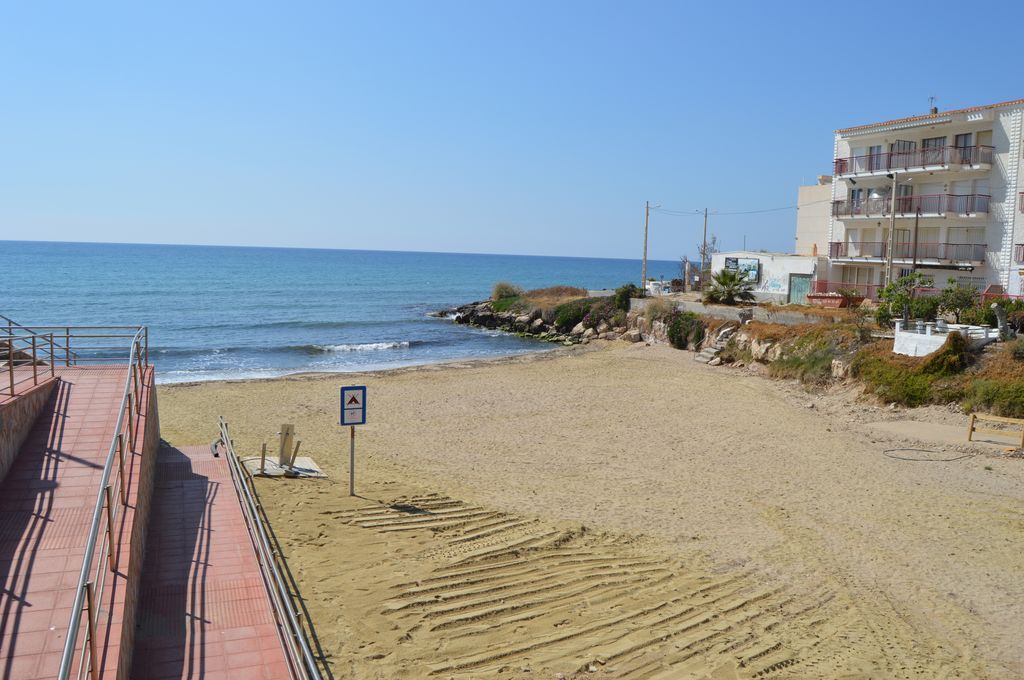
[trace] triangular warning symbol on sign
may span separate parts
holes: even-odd
[[[358,406],[360,402],[357,396],[353,395],[348,401],[347,405],[351,406],[352,405],[356,405]]]

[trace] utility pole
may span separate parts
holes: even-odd
[[[918,207],[915,214],[915,219],[913,235],[912,258],[912,263],[911,274],[916,273],[918,245],[918,230],[920,214],[920,207]]]
[[[703,243],[701,253],[701,270],[700,274],[701,278],[701,284],[702,290],[705,283],[705,260],[707,256],[707,227],[708,209],[705,207],[704,214]]]
[[[649,201],[645,201],[645,221],[644,232],[643,255],[642,265],[641,290],[641,295],[645,295],[646,287],[647,258],[648,238],[649,214]]]
[[[894,170],[890,175],[892,180],[892,185],[890,197],[890,230],[887,248],[885,285],[891,283],[893,279],[893,259],[895,239],[895,223],[896,203],[897,181],[897,174]]]

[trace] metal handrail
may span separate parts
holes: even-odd
[[[15,327],[26,332],[40,335],[37,329],[65,330],[65,337],[70,335],[70,327],[66,326],[54,326],[28,327],[23,325],[4,315],[0,315],[0,320],[6,321],[6,329],[0,324],[0,330],[5,330],[8,336],[13,335]],[[77,354],[71,351],[69,346],[63,346],[58,343],[55,346],[65,350],[65,356],[67,360],[66,365],[70,365],[72,356],[77,359]]]
[[[7,396],[14,398],[17,386],[30,381],[35,385],[39,384],[39,369],[41,362],[44,367],[49,366],[50,377],[55,376],[54,357],[54,342],[52,334],[43,334],[9,335],[0,342],[0,347],[6,346],[5,372],[8,377],[8,387]],[[24,366],[27,362],[31,369],[24,371],[24,377],[16,379],[16,366],[20,364]],[[22,347],[16,346],[17,342],[25,343]],[[48,363],[43,360],[44,356],[49,358]],[[0,396],[4,395],[4,391],[0,391]]]
[[[224,418],[219,416],[220,444],[224,447],[230,473],[257,556],[263,578],[271,599],[294,677],[304,680],[322,680],[321,672],[299,620],[300,616],[293,603],[291,594],[284,581],[277,560],[283,557],[272,547],[265,528],[258,513],[259,503],[255,496],[251,477],[239,461]]]
[[[74,659],[78,655],[76,649],[82,614],[86,614],[86,644],[82,647],[78,678],[83,677],[87,667],[91,680],[98,680],[97,627],[105,582],[108,572],[113,572],[115,567],[114,525],[118,515],[118,506],[113,499],[118,495],[121,507],[127,505],[127,489],[125,477],[125,456],[136,449],[136,427],[140,416],[142,392],[148,361],[148,328],[137,327],[131,341],[128,364],[129,368],[115,426],[115,430],[104,466],[73,606],[58,673],[57,680],[66,680],[71,676]],[[94,572],[93,563],[98,543],[107,556],[107,568],[99,561]],[[119,473],[112,485],[111,476],[116,463]]]

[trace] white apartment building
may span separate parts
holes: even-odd
[[[892,244],[893,278],[915,270],[932,276],[936,287],[943,288],[950,277],[990,293],[1024,295],[1024,178],[1021,174],[1024,99],[996,104],[928,114],[836,130],[828,238],[829,273],[827,282],[819,274],[815,290],[822,292],[854,287],[874,298],[885,280],[890,244],[890,224],[895,210]]]

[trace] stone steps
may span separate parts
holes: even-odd
[[[717,359],[721,351],[724,350],[732,336],[736,333],[737,328],[729,327],[720,331],[713,342],[703,347],[694,357],[695,361],[706,364],[717,365],[722,362],[711,363]]]

